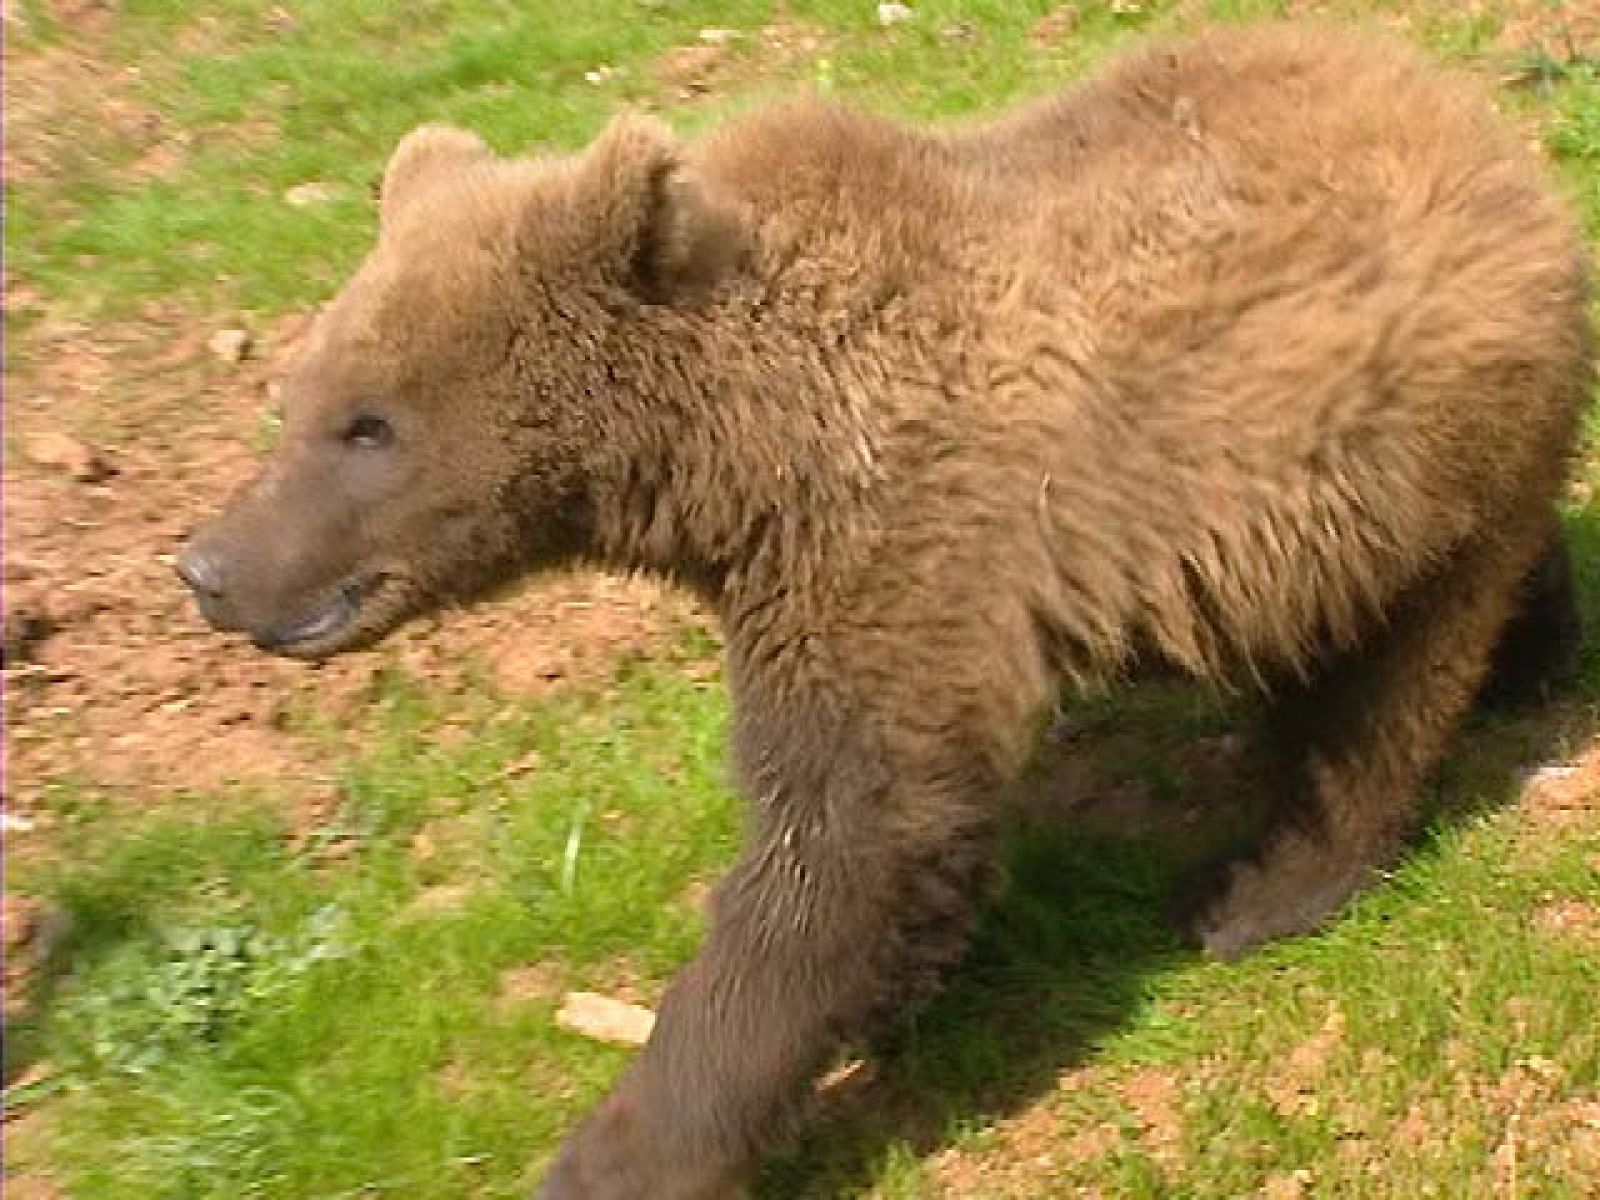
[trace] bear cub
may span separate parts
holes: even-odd
[[[565,561],[656,573],[696,591],[724,625],[738,782],[751,803],[750,845],[715,893],[709,939],[667,993],[650,1043],[562,1152],[541,1192],[547,1198],[708,1197],[734,1193],[833,1056],[915,1003],[960,955],[989,866],[997,808],[1061,687],[1115,679],[1141,663],[1264,694],[1286,771],[1273,824],[1251,854],[1221,869],[1193,919],[1196,938],[1220,957],[1317,926],[1403,848],[1425,779],[1493,666],[1505,690],[1536,689],[1574,638],[1570,578],[1554,510],[1592,383],[1584,247],[1529,154],[1479,97],[1388,42],[1318,29],[1268,26],[1146,46],[1086,83],[984,125],[930,132],[810,100],[761,110],[690,142],[650,119],[619,117],[582,153],[504,160],[467,132],[426,126],[403,139],[383,178],[376,248],[323,315],[285,383],[286,430],[270,462],[179,557],[206,618],[268,650],[314,659],[373,642],[407,618]]]

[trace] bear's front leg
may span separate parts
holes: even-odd
[[[857,735],[839,730],[821,746],[808,738],[792,771],[762,754],[758,817],[750,847],[715,895],[711,933],[700,954],[669,987],[651,1038],[620,1084],[569,1140],[539,1194],[545,1200],[695,1200],[736,1195],[763,1150],[790,1127],[813,1082],[839,1050],[919,999],[964,947],[979,881],[989,860],[991,804],[971,794],[972,771],[909,773],[863,756]]]

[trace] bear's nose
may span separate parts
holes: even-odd
[[[191,543],[177,557],[175,567],[180,578],[198,595],[211,598],[220,597],[223,591],[222,572],[216,559]]]

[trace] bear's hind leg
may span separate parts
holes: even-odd
[[[1480,694],[1481,703],[1495,707],[1508,707],[1541,701],[1570,672],[1575,663],[1582,634],[1569,550],[1559,528],[1553,530],[1543,554],[1521,585],[1515,609],[1495,645],[1488,676]]]
[[[1416,822],[1420,788],[1439,758],[1453,729],[1480,689],[1497,639],[1542,539],[1532,532],[1518,539],[1483,539],[1466,547],[1403,600],[1373,640],[1323,666],[1310,682],[1276,698],[1268,719],[1289,776],[1284,808],[1257,851],[1224,867],[1191,925],[1197,941],[1214,957],[1233,959],[1263,941],[1309,931],[1338,909],[1399,851]]]

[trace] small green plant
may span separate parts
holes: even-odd
[[[163,931],[152,946],[130,945],[107,973],[110,981],[67,1000],[61,1015],[63,1031],[77,1043],[94,1069],[131,1074],[144,1074],[163,1062],[174,1047],[219,1043],[241,1019],[275,1002],[320,964],[348,954],[344,914],[332,904],[314,911],[299,930],[287,936],[268,933],[242,912],[226,923],[178,927]]]

